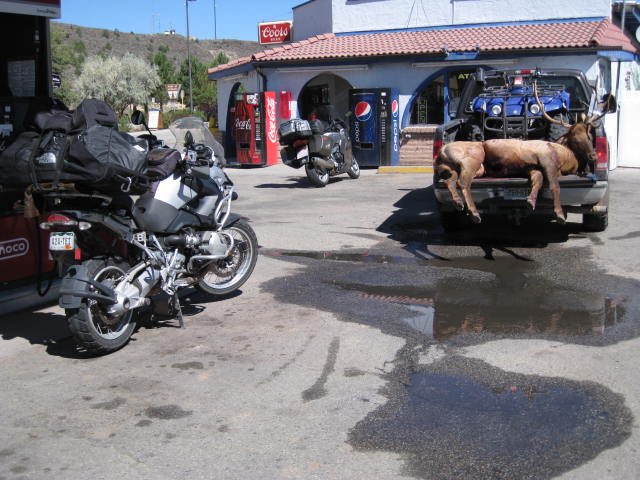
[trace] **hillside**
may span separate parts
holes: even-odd
[[[180,35],[150,34],[141,34],[83,27],[57,22],[51,22],[52,33],[61,32],[61,37],[68,46],[81,45],[87,56],[102,54],[110,54],[121,56],[128,52],[142,58],[150,58],[159,51],[165,50],[167,56],[174,64],[176,68],[187,56],[187,49],[186,38]],[[250,41],[222,39],[216,40],[204,40],[198,39],[191,42],[189,47],[191,55],[207,65],[211,63],[219,53],[223,52],[231,59],[247,56],[264,49],[259,43]]]

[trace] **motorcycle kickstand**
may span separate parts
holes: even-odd
[[[178,294],[176,292],[173,299],[174,303],[174,309],[175,307],[177,313],[176,316],[179,322],[179,325],[181,329],[185,328],[182,311]]]

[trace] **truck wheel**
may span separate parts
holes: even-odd
[[[608,212],[600,212],[596,213],[583,214],[583,221],[582,223],[584,230],[595,232],[602,232],[607,228],[608,224]]]

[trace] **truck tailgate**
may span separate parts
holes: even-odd
[[[480,208],[483,202],[497,203],[502,201],[509,202],[519,202],[525,200],[530,190],[530,181],[525,178],[489,178],[484,177],[474,179],[471,186],[472,197]],[[577,205],[590,205],[598,203],[605,196],[607,189],[607,181],[600,181],[593,178],[574,175],[567,175],[559,178],[561,202],[562,206]],[[434,184],[434,189],[438,202],[445,204],[452,204],[451,197],[444,183],[441,179]],[[541,207],[547,200],[552,201],[552,195],[546,183],[539,193],[538,200]]]

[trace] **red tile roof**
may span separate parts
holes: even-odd
[[[446,50],[453,52],[471,52],[479,48],[481,53],[558,49],[569,48],[573,49],[592,48],[621,50],[636,53],[635,47],[617,26],[613,25],[608,18],[597,21],[583,21],[474,27],[466,27],[387,33],[370,33],[339,36],[332,34],[323,34],[301,41],[276,47],[209,69],[210,74],[223,71],[238,66],[251,63],[256,64],[267,62],[298,62],[302,61],[358,59],[376,57],[438,54]]]

